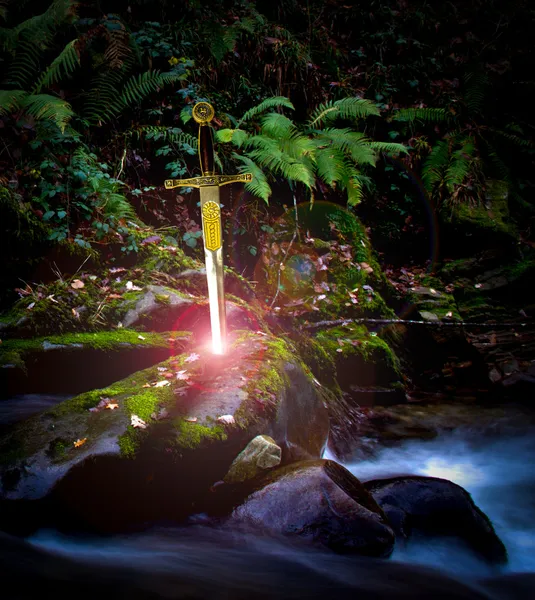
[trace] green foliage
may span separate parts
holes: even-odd
[[[364,172],[365,167],[374,166],[380,153],[396,154],[408,151],[402,144],[373,142],[362,133],[348,127],[326,127],[337,120],[352,121],[380,113],[370,101],[357,98],[348,98],[324,104],[316,109],[305,125],[299,125],[283,114],[270,109],[283,107],[293,110],[293,106],[287,98],[269,98],[246,112],[235,129],[222,129],[217,132],[216,137],[220,142],[232,144],[243,153],[234,152],[232,157],[241,161],[240,172],[253,172],[253,180],[245,185],[246,189],[267,202],[271,194],[269,178],[280,177],[292,184],[301,184],[309,191],[312,201],[318,179],[331,188],[346,191],[349,205],[356,205],[362,200],[364,188],[371,182]],[[247,132],[239,126],[248,122],[251,126]]]
[[[76,45],[79,40],[75,39],[67,44],[64,49],[45,71],[32,91],[33,94],[38,94],[43,88],[47,88],[56,83],[63,78],[70,77],[75,70],[80,64],[80,57]]]

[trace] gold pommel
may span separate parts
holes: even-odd
[[[191,187],[198,188],[206,186],[220,186],[233,183],[248,182],[252,181],[252,174],[248,173],[243,174],[232,175],[215,175],[196,177],[188,179],[173,179],[165,180],[164,184],[166,189],[172,189],[178,187]]]
[[[194,105],[192,111],[192,115],[195,121],[199,124],[206,124],[210,122],[213,118],[215,113],[212,105],[206,102],[199,102]]]

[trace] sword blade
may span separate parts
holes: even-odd
[[[226,315],[224,293],[224,276],[223,263],[222,232],[219,195],[219,186],[200,186],[200,201],[203,231],[203,237],[209,301],[212,338],[212,347],[214,354],[224,354],[226,343]]]

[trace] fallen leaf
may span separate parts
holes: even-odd
[[[71,310],[74,317],[78,319],[80,315],[79,314],[78,310],[74,308],[71,309]]]
[[[31,310],[35,305],[35,302],[33,302],[27,306],[27,310]]]
[[[122,272],[126,271],[126,268],[120,267],[113,267],[109,269],[110,274],[111,273],[115,273]]]
[[[146,383],[141,387],[146,388],[150,388],[151,386],[151,384],[147,383]]]
[[[221,422],[227,424],[235,424],[235,420],[233,416],[234,415],[223,415],[217,418],[218,423],[219,422]]]
[[[82,438],[84,439],[79,439],[74,442],[73,441],[74,447],[79,447],[86,443],[87,439],[88,438]]]
[[[58,301],[54,299],[54,294],[47,296],[47,300],[49,300],[55,303],[58,303]]]
[[[138,335],[138,339],[143,340],[147,339],[141,335]]]
[[[187,417],[183,419],[186,420],[184,421],[195,423],[193,422],[197,422],[197,417]]]
[[[173,391],[174,394],[178,396],[183,396],[187,395],[187,390],[184,388],[175,388]]]
[[[480,283],[478,283],[473,286],[476,288],[481,288],[482,286],[482,284]]]
[[[196,353],[192,352],[184,361],[184,362],[189,363],[196,361],[200,358],[200,355]]]
[[[157,370],[160,372],[165,372],[169,369],[166,367],[157,367]]]
[[[126,284],[126,289],[132,291],[141,291],[143,288],[140,287],[135,285],[130,281],[129,280]]]
[[[153,386],[156,387],[164,387],[170,385],[170,382],[166,380],[161,380],[163,381],[159,381]]]
[[[189,379],[189,375],[186,370],[182,370],[178,372],[177,371],[176,378],[178,380],[184,380],[184,381]]]
[[[131,414],[131,423],[132,427],[146,429],[147,426],[145,422],[135,414]]]
[[[81,280],[77,279],[71,283],[71,287],[74,289],[80,289],[85,287],[84,283]]]
[[[109,294],[108,297],[110,299],[121,299],[123,296],[121,294],[111,293],[113,294]]]
[[[105,408],[111,410],[117,409],[120,406],[116,403],[108,403]]]

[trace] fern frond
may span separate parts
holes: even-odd
[[[0,90],[0,115],[5,115],[9,114],[18,110],[22,107],[24,100],[28,94],[25,90]]]
[[[422,172],[422,180],[427,191],[431,192],[435,184],[442,182],[444,171],[447,167],[449,163],[450,153],[450,149],[448,141],[442,140],[435,144],[425,162]]]
[[[63,77],[70,77],[76,68],[80,63],[80,59],[78,51],[76,47],[77,38],[67,44],[63,51],[54,60],[43,74],[31,93],[36,94],[40,92],[44,87],[48,87],[59,81]]]
[[[260,167],[252,160],[250,158],[233,153],[233,158],[243,164],[238,167],[239,173],[246,173],[248,172],[252,174],[252,181],[245,184],[244,188],[253,195],[263,199],[267,204],[272,193],[271,188],[264,173]]]
[[[137,216],[132,205],[124,195],[116,192],[106,193],[102,194],[103,200],[100,206],[105,216],[112,216],[119,220],[128,218],[133,220],[137,220]],[[103,190],[98,190],[99,192],[103,193]]]
[[[45,94],[38,94],[36,95],[28,95],[23,99],[21,107],[36,120],[48,120],[54,122],[63,133],[69,120],[75,115],[69,103],[57,97]]]
[[[450,117],[446,109],[440,108],[404,108],[406,109],[401,109],[394,113],[392,119],[396,121],[404,121],[413,122],[417,120],[424,122],[441,122],[445,121]]]
[[[345,165],[345,156],[343,152],[336,148],[320,148],[316,154],[316,168],[317,176],[329,186],[332,188],[338,182],[343,181],[346,174]]]
[[[466,86],[465,103],[470,113],[475,114],[480,113],[484,103],[486,95],[486,89],[488,86],[488,78],[485,73],[477,72],[472,72],[465,76],[465,80]]]
[[[489,128],[490,131],[506,139],[516,145],[520,147],[529,148],[533,148],[534,145],[532,141],[528,139],[522,138],[516,135],[500,129],[494,128]]]
[[[298,130],[293,122],[293,121],[284,115],[274,112],[269,112],[260,119],[262,134],[266,134],[274,138],[288,138]]]
[[[113,73],[119,73],[116,71],[106,71],[107,80],[101,78],[101,84],[105,83],[106,85],[96,89],[96,98],[94,97],[92,103],[88,103],[87,110],[87,116],[90,121],[95,121],[105,122],[117,115],[126,108],[142,101],[145,97],[158,90],[165,85],[180,80],[181,75],[170,73],[160,73],[156,71],[149,71],[130,78],[123,87],[121,95],[117,99],[117,90],[110,85],[114,78]],[[120,81],[122,75],[118,74],[115,79]],[[100,91],[101,97],[97,96]]]
[[[340,100],[327,102],[317,107],[313,112],[308,122],[308,127],[313,128],[331,123],[338,119],[354,120],[368,117],[373,115],[380,116],[380,111],[370,100],[357,98],[345,98]]]
[[[368,144],[373,150],[387,154],[408,154],[409,152],[406,146],[402,144],[389,142],[378,142],[372,141]]]
[[[326,140],[349,156],[358,164],[367,164],[374,166],[377,159],[377,153],[369,146],[369,141],[362,133],[353,131],[350,129],[345,129],[327,128],[329,129],[320,130],[318,138],[320,142]]]
[[[39,66],[41,55],[41,51],[38,45],[31,40],[25,40],[18,43],[14,57],[9,66],[6,78],[7,85],[17,88],[27,89],[36,78],[39,71]]]
[[[104,54],[104,58],[111,69],[117,69],[123,66],[126,58],[132,54],[132,48],[130,42],[130,35],[123,24],[117,20],[112,23],[115,27],[111,29],[106,28],[106,32],[108,40],[108,44]]]
[[[294,110],[294,106],[288,98],[281,96],[274,96],[266,99],[256,106],[245,112],[238,124],[237,129],[243,123],[268,110],[282,107]]]
[[[455,186],[462,184],[469,174],[472,167],[473,154],[475,149],[472,139],[467,139],[461,148],[453,152],[451,158],[444,175],[444,182],[451,193],[454,190]]]

